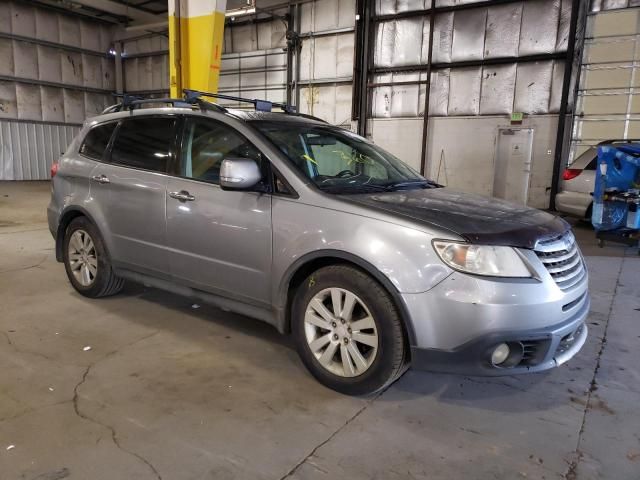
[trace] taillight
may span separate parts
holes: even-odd
[[[54,162],[51,167],[50,171],[50,175],[52,179],[57,173],[58,171],[58,166],[59,166],[58,162]]]
[[[566,180],[570,180],[575,178],[581,174],[583,170],[579,169],[573,169],[569,168],[564,170],[563,175],[563,179]]]

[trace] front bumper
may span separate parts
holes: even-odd
[[[586,321],[590,306],[587,270],[579,282],[563,290],[542,266],[536,271],[538,279],[488,279],[456,272],[428,292],[402,295],[410,320],[412,364],[415,369],[473,375],[506,375],[546,370],[564,363],[576,354],[585,343],[587,335]],[[523,353],[522,359],[506,368],[491,364],[491,352],[502,343],[506,343]]]
[[[412,361],[412,369],[423,370],[470,375],[495,376],[539,372],[559,366],[566,362],[579,352],[588,337],[588,329],[584,320],[589,309],[589,300],[585,305],[585,310],[570,321],[548,328],[523,331],[512,331],[494,332],[473,340],[455,349],[449,351],[411,347]],[[490,361],[492,350],[501,343],[521,344],[527,354],[517,365],[510,367],[495,367]]]

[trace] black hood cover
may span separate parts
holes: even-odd
[[[381,193],[344,195],[340,197],[347,201],[407,218],[413,221],[446,229],[463,237],[471,243],[479,244],[511,246],[532,249],[538,240],[551,238],[559,236],[570,230],[569,224],[560,218],[543,211],[494,198],[459,192],[446,188],[431,188]]]

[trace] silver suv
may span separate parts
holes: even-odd
[[[587,270],[568,223],[547,213],[491,198],[456,192],[433,183],[364,138],[314,118],[288,113],[228,109],[193,98],[189,101],[163,100],[171,106],[139,108],[145,101],[127,103],[88,121],[52,170],[52,196],[48,211],[49,227],[56,241],[56,258],[64,263],[70,283],[80,294],[94,298],[116,294],[126,280],[141,282],[268,322],[283,333],[292,332],[302,361],[319,382],[349,395],[377,392],[398,378],[410,363],[414,368],[477,375],[499,375],[541,371],[564,363],[580,350],[588,334],[584,321],[589,309]]]

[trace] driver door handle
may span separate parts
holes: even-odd
[[[98,183],[102,184],[106,184],[110,183],[110,181],[108,177],[106,175],[102,174],[100,175],[96,175],[91,177],[92,180]]]
[[[195,200],[195,196],[191,195],[188,191],[182,190],[178,192],[169,192],[169,196],[182,202],[190,201],[194,201]]]

